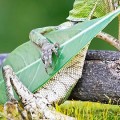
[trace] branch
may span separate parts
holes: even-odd
[[[108,3],[110,11],[113,11],[114,9],[112,0],[108,0]]]
[[[120,15],[118,15],[118,37],[120,43]]]
[[[120,41],[109,34],[108,34],[104,32],[100,32],[96,37],[101,39],[107,42],[111,45],[118,49],[120,52]]]
[[[120,104],[120,52],[116,51],[89,51],[87,54],[85,64],[83,70],[82,78],[80,79],[72,92],[70,97],[69,99],[79,100],[88,101],[97,101],[107,103],[112,102],[110,103],[116,104]]]

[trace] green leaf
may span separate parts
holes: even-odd
[[[108,0],[75,0],[73,8],[69,13],[69,15],[67,19],[75,21],[73,20],[79,20],[81,18],[85,19],[83,18],[89,19],[89,18],[91,15],[89,14],[93,13],[92,16],[95,17],[99,18],[100,17],[104,16],[105,15],[111,11],[109,7],[110,6]]]
[[[41,60],[41,53],[39,48],[32,43],[30,42],[28,42],[22,45],[17,48],[11,53],[10,53],[8,57],[4,63],[3,66],[8,64],[12,66],[13,69],[19,78],[22,82],[29,90],[33,92],[43,85],[44,84],[51,78],[68,62],[83,48],[103,29],[120,13],[120,9],[117,10],[102,18],[92,20],[83,22],[84,23],[80,23],[70,28],[65,30],[60,30],[51,32],[45,35],[51,42],[59,42],[60,44],[59,56],[58,58],[54,56],[53,57],[53,63],[54,69],[49,69],[49,74],[46,73],[44,67],[44,65]],[[4,82],[2,75],[2,71],[0,69],[0,102],[1,104],[6,102],[7,99],[6,94]]]

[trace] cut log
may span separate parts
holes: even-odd
[[[114,51],[89,51],[87,54],[82,77],[78,82],[71,94],[70,98],[69,99],[79,100],[88,101],[97,101],[107,103],[112,102],[110,103],[116,104],[120,104],[120,52]]]

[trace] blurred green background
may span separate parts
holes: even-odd
[[[18,46],[23,43],[29,40],[28,35],[29,37],[29,32],[33,29],[40,27],[55,25],[57,25],[67,20],[66,19],[66,18],[68,15],[70,9],[71,11],[74,0],[0,0],[0,53],[10,52]],[[115,49],[106,43],[98,39],[93,41],[90,47],[90,49]],[[104,30],[107,32],[117,37],[118,28],[117,27],[117,18]]]

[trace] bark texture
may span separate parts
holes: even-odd
[[[114,104],[120,104],[120,52],[114,51],[89,51],[87,54],[82,77],[78,82],[76,86],[72,92],[70,97],[69,99],[81,100],[86,101],[98,101],[106,103],[110,102]]]

